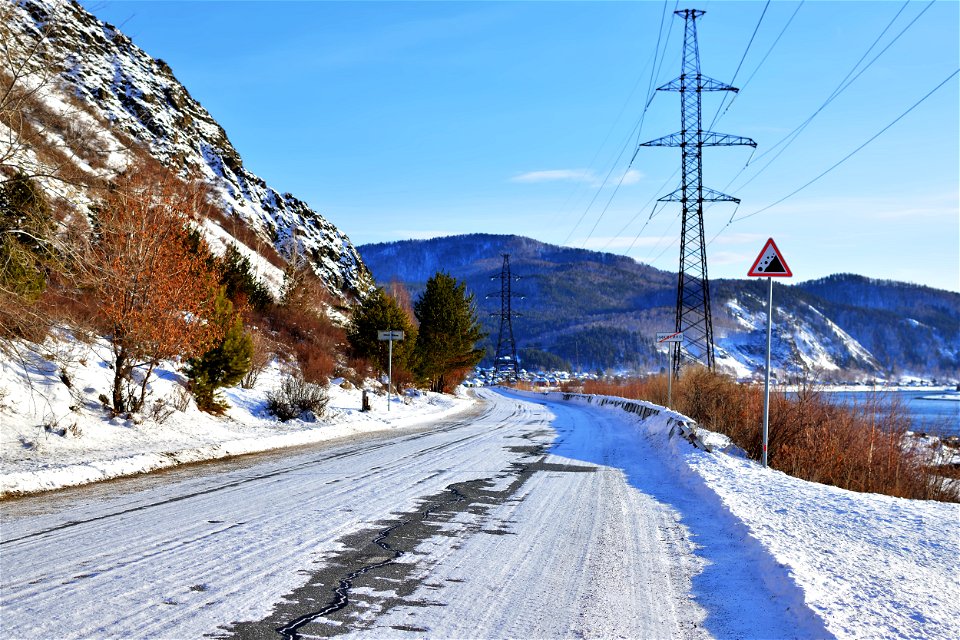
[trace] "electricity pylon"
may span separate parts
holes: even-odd
[[[496,353],[494,360],[494,366],[496,374],[505,374],[508,379],[518,380],[519,376],[519,366],[511,319],[521,315],[512,311],[512,297],[524,297],[512,292],[512,283],[520,280],[519,276],[512,276],[509,259],[509,254],[503,254],[503,263],[500,274],[491,276],[491,280],[500,279],[501,285],[500,293],[501,309],[499,313],[491,313],[490,316],[500,316],[500,325]],[[489,294],[488,298],[497,294]]]
[[[741,202],[736,198],[702,186],[702,147],[707,146],[727,146],[744,145],[756,147],[756,143],[748,138],[702,130],[701,93],[705,91],[739,91],[733,87],[701,75],[695,19],[705,13],[701,10],[685,9],[674,13],[685,18],[685,28],[681,76],[660,87],[657,91],[678,91],[681,99],[681,128],[679,132],[643,143],[639,146],[681,147],[682,171],[681,187],[658,200],[682,203],[682,219],[675,330],[683,333],[684,342],[674,352],[672,366],[675,374],[679,374],[682,360],[700,362],[713,371],[715,365],[711,308],[703,223],[703,202]]]

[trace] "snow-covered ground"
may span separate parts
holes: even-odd
[[[267,394],[278,388],[284,373],[276,362],[262,373],[253,389],[232,388],[224,391],[231,408],[220,418],[199,411],[183,390],[184,377],[169,361],[155,372],[147,405],[160,401],[167,417],[159,421],[149,414],[129,420],[107,417],[97,397],[110,394],[109,347],[101,341],[88,345],[72,340],[50,340],[39,353],[22,349],[20,358],[0,358],[0,495],[31,493],[142,473],[184,464],[330,440],[367,432],[402,428],[462,411],[475,404],[472,399],[417,391],[400,398],[393,394],[389,410],[382,389],[370,394],[371,412],[360,412],[361,390],[332,384],[328,390],[330,400],[324,416],[280,422],[265,410]],[[177,403],[186,403],[183,411],[173,408]]]
[[[491,403],[514,403],[517,424],[535,414],[549,427],[535,438],[553,442],[547,463],[598,467],[602,475],[544,473],[523,492],[532,496],[491,510],[490,521],[502,521],[505,535],[467,538],[452,546],[434,537],[415,556],[435,561],[425,587],[433,598],[468,603],[483,596],[476,582],[498,577],[511,566],[533,581],[542,567],[564,562],[564,550],[525,529],[537,515],[535,504],[554,504],[560,516],[555,532],[581,539],[572,522],[596,523],[581,533],[604,543],[569,566],[569,572],[590,564],[600,577],[626,560],[604,524],[618,512],[628,522],[630,509],[659,510],[683,532],[677,544],[690,544],[698,557],[690,583],[690,606],[700,607],[684,619],[706,618],[706,628],[687,635],[757,637],[758,626],[746,623],[770,592],[797,615],[791,636],[960,638],[960,505],[859,494],[792,478],[739,457],[732,448],[725,454],[721,435],[702,433],[718,450],[707,454],[670,432],[683,417],[664,410],[646,420],[615,405],[557,393],[507,393],[505,397],[483,390]],[[409,427],[474,406],[474,401],[430,394],[395,400],[388,415],[384,396],[374,396],[373,412],[361,414],[359,391],[332,387],[329,411],[321,420],[280,423],[263,411],[266,393],[278,385],[280,368],[268,369],[253,390],[231,389],[226,395],[232,407],[227,416],[215,419],[189,406],[161,422],[107,420],[96,406],[108,380],[101,344],[86,347],[74,342],[50,343],[48,357],[32,356],[24,364],[4,359],[0,369],[0,486],[5,493],[36,491],[147,471],[181,463],[321,441],[369,431]],[[476,618],[475,632],[499,637],[523,630],[562,633],[562,626],[551,626],[549,590],[524,588],[521,581],[508,583],[516,599],[539,594],[536,625],[509,609],[469,610]],[[423,493],[502,468],[503,443],[492,437],[472,463],[429,474]],[[614,595],[584,591],[585,632],[616,634],[644,628],[614,621],[623,604]],[[609,483],[601,495],[619,495],[619,507],[569,499],[571,488],[593,482]],[[460,629],[447,614],[453,609],[420,607],[421,622],[437,634]],[[351,498],[348,485],[338,490],[335,506],[316,504],[317,513],[350,513],[353,499],[370,499],[375,491]],[[152,393],[160,399],[176,393],[178,373],[168,366],[160,371]],[[635,588],[644,575],[619,570],[597,589]],[[355,516],[328,534],[327,546],[352,529],[373,524]],[[522,566],[504,564],[504,555],[521,549]],[[319,544],[300,533],[298,540],[303,555]],[[4,563],[3,599],[10,597],[10,566]],[[176,602],[204,596],[183,585]],[[608,448],[600,448],[595,435],[602,422]],[[767,633],[782,636],[782,622],[771,621]],[[397,466],[396,489],[410,489]],[[411,613],[398,607],[382,623]],[[584,519],[591,510],[608,514],[601,519]],[[285,549],[283,561],[304,562]],[[381,626],[379,630],[401,636],[396,627]],[[397,498],[376,503],[388,511]],[[10,600],[6,617],[20,613]],[[282,555],[263,564],[270,572]],[[197,622],[210,624],[213,608]],[[494,433],[493,427],[477,427],[477,433]],[[26,369],[32,386],[21,384]],[[404,510],[415,495],[403,496]],[[635,539],[628,548],[645,550]]]
[[[769,580],[782,580],[781,569],[802,592],[802,601],[822,618],[829,632],[840,638],[960,638],[960,504],[902,499],[854,492],[797,479],[732,454],[702,452],[679,437],[669,437],[670,426],[661,416],[641,421],[612,404],[602,408],[622,414],[624,423],[632,424],[638,438],[648,439],[662,451],[681,482],[704,501],[720,507],[742,525],[745,543],[756,543],[771,558]],[[729,442],[725,437],[700,430],[701,437],[719,449]],[[564,398],[562,393],[547,394],[552,401]],[[568,401],[586,403],[587,398],[574,396]]]

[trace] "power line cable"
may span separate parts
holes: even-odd
[[[664,0],[664,6],[661,17],[661,23],[658,32],[658,42],[653,55],[647,62],[639,74],[628,96],[621,107],[617,115],[607,133],[588,164],[588,168],[592,168],[609,140],[621,118],[625,112],[644,77],[648,64],[652,70],[656,68],[658,51],[662,28],[667,5],[669,0]],[[572,188],[560,209],[564,212],[570,202],[582,183],[580,183]],[[577,226],[581,223],[578,221]]]
[[[749,41],[733,75],[729,84],[734,85],[736,78],[753,43],[765,15],[770,5],[771,0],[767,0]],[[724,95],[718,108],[708,128],[711,131],[720,116],[721,110],[726,102],[729,93],[736,93],[734,92],[724,92]]]
[[[639,151],[639,147],[638,147],[623,174],[620,178],[614,190],[608,199],[606,204],[594,224],[587,236],[583,242],[583,247],[586,248],[586,244],[592,236],[600,222],[609,208],[612,202],[623,183],[629,173],[633,163]]]
[[[739,92],[733,94],[729,102],[723,112],[717,120],[721,118],[727,113],[738,96],[740,95],[764,64],[785,33],[806,0],[802,0],[797,6],[793,13],[786,23],[757,66],[745,82],[741,86]]]
[[[672,184],[675,177],[680,171],[679,166],[664,182],[644,204],[638,208],[637,212],[611,239],[603,248],[605,251],[617,236],[618,238],[630,225],[634,223],[650,204],[660,196],[667,193],[666,188],[668,184]],[[634,242],[640,237],[638,236]],[[647,227],[645,223],[644,228]]]
[[[581,224],[608,182],[628,146],[635,136],[639,138],[645,117],[655,95],[655,91],[651,89],[647,101],[641,114],[620,152],[593,196],[576,223],[562,244],[567,244]],[[654,56],[654,64],[651,70],[651,78],[649,87],[653,86],[655,79],[660,74],[655,61],[659,54],[660,44],[662,37],[662,30],[665,12],[661,15],[661,27],[658,31],[658,38]],[[668,27],[666,40],[663,47],[664,54],[660,58],[661,69],[672,31]],[[618,191],[627,174],[626,170],[618,183],[614,195]],[[611,198],[604,209],[604,214],[612,199]],[[679,5],[679,0],[676,1],[675,7]],[[664,9],[666,9],[667,2],[665,0]]]
[[[857,73],[853,75],[859,65],[879,42],[910,2],[907,0],[863,55],[823,103],[808,118],[766,151],[757,156],[756,160],[762,159],[786,141],[785,145],[750,178],[745,182],[739,185],[736,189],[741,189],[752,182],[783,154],[786,149],[794,142],[805,129],[826,107],[852,84],[884,54],[933,4],[935,0],[930,1],[874,58]],[[746,164],[728,184],[727,188],[748,168]]]
[[[770,209],[805,189],[841,165],[892,127],[916,108],[952,79],[960,73],[960,68],[958,68],[905,111],[862,144],[824,171],[806,183],[780,199],[758,210],[739,218],[731,219],[727,226],[732,223],[750,218]]]

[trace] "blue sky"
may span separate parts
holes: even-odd
[[[960,81],[955,73],[960,66],[960,4],[954,0],[903,2],[600,2],[82,2],[87,9],[122,30],[151,55],[168,61],[177,77],[223,126],[248,167],[279,190],[293,192],[344,230],[356,244],[474,232],[522,234],[547,242],[623,253],[662,269],[677,269],[680,204],[660,205],[651,219],[655,200],[679,186],[680,150],[636,145],[680,130],[679,94],[650,90],[679,76],[684,20],[671,14],[676,7],[706,10],[697,21],[702,73],[742,89],[732,102],[724,93],[703,94],[703,126],[712,130],[753,138],[759,146],[704,149],[704,185],[740,198],[742,203],[708,205],[705,220],[710,277],[744,277],[768,237],[774,237],[798,282],[844,271],[960,291]],[[816,113],[795,139],[775,145]],[[839,162],[837,167],[794,195],[789,195]]]

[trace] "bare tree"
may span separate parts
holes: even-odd
[[[90,266],[91,284],[96,292],[99,308],[112,349],[114,376],[111,403],[115,414],[137,411],[143,407],[151,374],[161,360],[178,356],[188,358],[202,353],[223,337],[221,324],[208,321],[213,311],[218,279],[207,260],[206,247],[189,231],[207,206],[205,189],[198,185],[189,185],[158,165],[139,167],[124,174],[106,196],[97,214]]]

